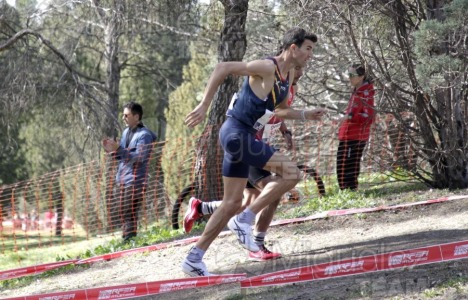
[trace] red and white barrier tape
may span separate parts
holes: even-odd
[[[83,299],[91,300],[96,299],[122,299],[160,294],[165,293],[188,289],[239,282],[247,277],[245,274],[228,274],[205,277],[186,278],[160,281],[104,287],[53,293],[10,298],[6,298],[10,300],[39,300],[52,299],[56,300]]]
[[[463,241],[393,252],[372,256],[360,257],[281,271],[248,278],[243,274],[231,274],[206,277],[186,278],[142,283],[121,285],[53,293],[9,298],[5,300],[37,300],[54,299],[58,300],[79,299],[120,299],[153,295],[183,290],[223,284],[240,282],[241,289],[286,284],[300,282],[327,279],[373,272],[448,261],[468,258],[468,240]]]
[[[113,259],[131,255],[138,253],[150,252],[164,249],[172,247],[180,246],[193,243],[197,241],[200,237],[196,236],[198,237],[193,237],[185,239],[172,242],[165,243],[153,245],[132,249],[122,251],[96,256],[78,261],[76,264],[86,264],[93,263],[101,261],[108,261]]]
[[[326,218],[332,216],[340,216],[353,214],[374,212],[399,209],[422,205],[425,205],[450,201],[464,199],[468,198],[468,195],[461,195],[457,196],[450,196],[429,200],[392,206],[383,206],[372,208],[365,208],[349,209],[325,211],[311,216],[299,218],[280,220],[272,222],[270,226],[280,226],[290,224],[295,224],[313,220]],[[65,262],[52,263],[53,265],[58,264],[57,268],[69,264],[87,264],[102,261],[108,261],[114,259],[139,253],[161,250],[167,248],[185,245],[197,242],[201,236],[197,236],[181,240],[132,249],[96,256],[90,258],[63,264]],[[38,267],[40,268],[42,265],[34,266],[12,270],[0,271],[0,280],[4,280],[19,277],[36,274],[46,271],[31,271]],[[219,236],[229,235],[230,231],[224,231]]]
[[[57,262],[38,265],[34,266],[26,267],[15,269],[4,271],[0,271],[0,280],[3,280],[16,278],[31,275],[39,274],[43,272],[51,270],[68,265],[73,264],[79,260],[76,259],[74,260],[70,260]]]
[[[412,207],[416,206],[433,204],[463,199],[467,199],[468,195],[461,195],[457,196],[451,196],[443,197],[435,199],[416,202],[391,206],[382,206],[371,208],[357,208],[337,210],[326,211],[319,213],[306,217],[280,220],[272,222],[270,226],[280,226],[284,225],[302,223],[308,221],[325,218],[333,216],[340,216],[356,214],[361,213],[366,213],[384,211],[394,210]]]
[[[400,268],[419,265],[435,263],[468,258],[468,240],[464,241],[432,246],[402,251],[398,251],[371,256],[361,257],[314,265],[280,271],[248,278],[241,282],[241,288],[247,288],[287,284],[291,283],[316,280],[320,280],[332,278]]]

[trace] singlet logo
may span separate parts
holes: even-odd
[[[277,79],[276,84],[280,89],[281,91],[285,91],[287,88],[286,86],[282,85],[282,83],[279,79],[278,81]]]

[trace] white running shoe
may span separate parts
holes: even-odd
[[[229,220],[227,225],[230,230],[235,234],[240,244],[246,249],[253,252],[258,252],[260,249],[258,245],[254,242],[252,231],[252,226],[247,223],[243,223],[238,221],[236,215]]]
[[[196,263],[191,262],[186,259],[185,259],[182,264],[181,266],[184,273],[192,277],[209,276],[215,275],[214,274],[210,274],[207,270],[206,266],[203,261]]]

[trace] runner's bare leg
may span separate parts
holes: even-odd
[[[195,246],[206,251],[210,245],[223,229],[224,229],[231,217],[233,217],[242,205],[242,199],[244,187],[246,186],[247,178],[240,178],[224,177],[223,175],[224,193],[224,197],[220,205],[212,215],[208,221],[202,235]]]
[[[275,212],[280,202],[281,198],[281,197],[271,203],[260,212],[257,216],[257,220],[255,226],[255,231],[258,232],[266,232],[268,229],[273,219],[274,215]],[[269,176],[267,177],[262,179],[257,182],[256,184],[260,189],[261,190],[265,189],[266,185],[274,178],[273,176]]]
[[[249,209],[254,213],[257,214],[265,207],[281,198],[284,193],[295,187],[302,177],[301,172],[297,167],[296,163],[292,161],[286,156],[278,152],[275,152],[264,168],[269,171],[277,174],[281,176],[276,176],[268,183],[254,202],[249,205]]]

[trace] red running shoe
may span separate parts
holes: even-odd
[[[276,259],[281,257],[282,256],[281,253],[276,253],[272,252],[269,250],[263,245],[259,245],[260,250],[257,252],[249,252],[249,260],[254,261],[264,261]]]
[[[183,224],[185,233],[190,233],[196,220],[197,220],[203,215],[199,213],[198,212],[198,206],[201,205],[202,201],[194,197],[191,197],[188,204],[187,210],[185,214]]]

